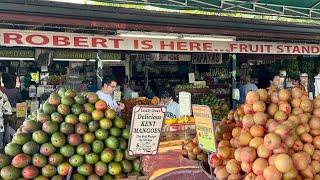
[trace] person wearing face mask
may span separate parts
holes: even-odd
[[[167,107],[166,119],[178,118],[180,116],[179,109],[179,104],[173,100],[172,96],[173,92],[171,89],[172,88],[166,88],[162,91],[161,96],[161,100],[159,105],[163,105]]]
[[[116,89],[117,85],[117,83],[116,79],[113,75],[103,76],[103,84],[101,90],[97,91],[97,95],[98,95],[100,99],[104,100],[108,105],[109,106],[117,112],[119,113],[120,112],[125,108],[125,105],[123,103],[117,102],[114,99],[113,94]]]

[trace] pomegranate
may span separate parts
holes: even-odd
[[[239,127],[235,127],[232,131],[232,137],[239,137],[241,133],[241,128]]]
[[[309,116],[306,114],[299,114],[298,116],[300,117],[301,123],[306,124],[304,123],[308,123],[309,119]]]
[[[308,165],[306,169],[302,170],[300,173],[304,178],[305,179],[313,179],[314,175],[315,175],[315,171],[311,165]]]
[[[274,115],[274,119],[278,121],[283,121],[287,119],[287,114],[286,116],[285,112],[278,110]]]
[[[277,170],[283,173],[289,172],[292,168],[293,167],[292,164],[293,163],[292,160],[289,155],[285,154],[278,154],[275,159],[274,163]]]
[[[293,148],[295,151],[302,151],[303,149],[303,145],[302,141],[298,140],[297,139],[294,143]]]
[[[287,103],[283,103],[279,105],[279,110],[282,111],[287,115],[289,115],[291,112],[291,106]]]
[[[274,116],[274,115],[279,109],[278,105],[273,103],[269,105],[267,109],[267,111],[270,116]]]
[[[218,150],[217,156],[222,159],[226,159],[230,157],[231,153],[231,148],[226,146],[221,146],[223,147],[218,147],[217,151]]]
[[[307,143],[312,143],[313,141],[313,137],[308,133],[303,133],[300,137],[302,141],[302,142]]]
[[[264,127],[260,125],[254,124],[256,125],[253,125],[250,129],[250,134],[254,137],[263,137],[265,133]]]
[[[216,173],[216,177],[219,179],[227,179],[229,175],[229,174],[226,169],[226,167],[221,167],[223,168],[219,168],[219,169]]]
[[[295,115],[303,114],[303,110],[299,107],[295,108],[292,109],[292,114]]]
[[[248,174],[247,174],[244,180],[255,180],[255,179],[257,176],[252,172]]]
[[[255,137],[250,141],[249,146],[254,148],[257,149],[260,145],[264,143],[264,141],[262,137]]]
[[[314,109],[315,108],[320,108],[320,98],[316,98],[313,102]],[[319,96],[318,95],[318,97],[319,97]]]
[[[254,113],[253,109],[253,105],[251,104],[245,104],[244,107],[244,113],[247,114],[253,114]]]
[[[313,106],[312,101],[308,99],[305,99],[301,101],[300,108],[305,112],[312,112],[313,108]]]
[[[254,114],[253,117],[254,122],[259,125],[265,125],[268,119],[268,118],[267,114],[266,114],[262,112],[258,112]]]
[[[312,159],[320,162],[320,150],[315,150],[312,156]]]
[[[258,157],[263,158],[267,158],[272,155],[272,153],[273,151],[269,149],[268,150],[264,144],[261,144],[257,149],[257,153]]]
[[[239,139],[240,145],[244,146],[249,145],[250,142],[253,137],[252,136],[249,132],[244,132],[240,134]]]
[[[244,162],[252,163],[255,159],[257,154],[256,155],[256,150],[254,148],[250,147],[245,147],[241,149],[241,161]]]
[[[292,97],[295,98],[301,98],[303,94],[303,92],[300,88],[296,87],[294,87],[291,91]]]
[[[268,128],[268,132],[270,132],[274,131],[279,124],[279,122],[278,122],[274,120],[271,122],[270,123],[267,127]]]
[[[281,146],[275,149],[273,149],[273,154],[287,153],[288,149],[288,148],[285,143],[281,143],[280,145]]]
[[[320,162],[318,161],[313,160],[311,163],[311,165],[313,168],[316,174],[317,172],[317,175],[320,171]]]
[[[265,168],[263,174],[264,178],[267,180],[281,180],[282,176],[281,172],[280,172],[273,166],[269,166]]]
[[[246,99],[246,103],[248,104],[252,104],[258,101],[259,101],[259,94],[253,91],[249,91],[247,94]]]
[[[280,100],[283,101],[288,101],[291,97],[291,93],[286,89],[281,89],[278,94]]]
[[[309,121],[309,127],[312,129],[320,129],[320,119],[317,117],[313,116]]]
[[[242,162],[241,165],[242,172],[243,170],[245,173],[249,173],[252,172],[252,163]]]
[[[282,124],[280,124],[275,128],[274,132],[279,135],[280,135],[281,138],[284,139],[289,135],[290,128],[286,125]]]
[[[265,101],[263,102],[267,101],[268,97],[268,93],[267,90],[263,89],[258,89],[256,92],[258,93],[260,101]]]
[[[269,166],[268,161],[266,159],[262,158],[259,158],[255,160],[252,167],[253,172],[257,175],[263,175],[263,172],[265,168]]]
[[[298,98],[294,98],[291,102],[292,107],[293,107],[295,108],[300,107],[301,101],[302,100]]]
[[[306,169],[308,165],[308,161],[307,156],[303,153],[300,152],[298,153],[293,154],[292,158],[293,164],[297,170],[300,170],[298,171]]]
[[[223,161],[221,160],[223,159],[218,158],[217,155],[213,154],[210,154],[210,166],[213,168],[218,168],[216,167],[221,166]]]
[[[320,136],[317,136],[313,138],[313,142],[312,142],[314,147],[316,147],[314,148],[319,150],[320,148]]]
[[[304,143],[303,150],[303,151],[307,153],[311,156],[313,155],[315,149],[314,148],[312,144],[308,143],[306,143],[305,145]]]
[[[274,162],[277,155],[273,155],[269,157],[268,161],[270,166],[274,166]]]
[[[294,167],[292,168],[288,171],[289,172],[284,173],[282,178],[285,180],[296,179],[297,175],[298,177],[298,172]]]
[[[306,133],[306,129],[304,125],[299,125],[296,129],[296,133],[299,135],[301,135],[305,133]]]
[[[242,120],[243,128],[247,129],[251,129],[249,128],[254,125],[254,122],[253,115],[249,114],[246,114],[243,118]]]
[[[319,118],[320,118],[320,108],[315,108],[313,111],[313,115]]]
[[[228,180],[241,180],[241,175],[239,174],[230,174],[228,178]]]
[[[237,160],[233,159],[232,159],[228,161],[226,165],[226,169],[229,174],[237,174],[239,173],[241,169],[240,165]]]
[[[266,109],[266,104],[262,101],[257,101],[253,103],[253,111],[256,112],[264,112]]]
[[[296,115],[290,115],[287,120],[294,123],[295,125],[299,125],[301,122],[300,117]]]
[[[294,136],[288,136],[284,141],[288,148],[294,147],[293,146],[296,139]]]
[[[278,92],[272,92],[271,95],[271,102],[277,104],[280,100],[278,94]]]
[[[236,160],[240,162],[241,160],[241,148],[237,148],[234,152],[234,156]]]
[[[310,134],[313,136],[319,136],[320,134],[320,129],[312,129],[311,131],[310,129]]]
[[[264,145],[265,145],[267,149],[271,150],[275,149],[279,147],[281,143],[281,138],[278,134],[271,132],[272,133],[268,133],[264,138]]]
[[[263,175],[260,175],[256,176],[255,180],[265,180],[264,176]]]

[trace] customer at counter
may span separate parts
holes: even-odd
[[[166,88],[162,91],[161,96],[161,100],[159,104],[159,105],[163,105],[166,106],[167,110],[166,115],[166,119],[177,118],[180,116],[179,108],[179,104],[173,100],[173,90],[170,88]]]

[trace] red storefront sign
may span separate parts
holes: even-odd
[[[320,45],[314,44],[301,44],[279,43],[244,41],[241,42],[235,41],[230,42],[218,41],[188,40],[178,39],[165,39],[165,35],[163,39],[123,37],[117,36],[107,36],[84,34],[56,32],[30,31],[22,30],[16,30],[2,29],[0,32],[0,46],[15,46],[34,47],[57,48],[84,49],[99,49],[118,50],[141,51],[157,51],[180,52],[204,52],[227,53],[238,53],[261,54],[299,54],[320,55]]]

